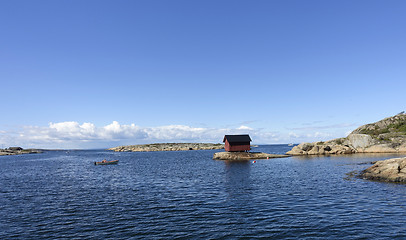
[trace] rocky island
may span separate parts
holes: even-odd
[[[224,149],[224,144],[201,143],[156,143],[152,144],[135,145],[121,146],[107,149],[117,152],[141,152],[162,151],[177,151],[200,150],[205,150]]]
[[[29,154],[38,153],[42,153],[42,151],[37,149],[24,149],[20,147],[9,147],[11,148],[1,149],[0,150],[0,156],[8,155],[12,155]]]
[[[302,143],[292,148],[293,149],[286,154],[293,155],[318,155],[341,154],[366,153],[406,153],[406,114],[403,112],[394,116],[386,118],[374,123],[364,125],[356,129],[347,136],[348,137],[335,139],[323,142],[323,141],[311,143]]]

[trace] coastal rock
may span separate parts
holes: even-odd
[[[271,154],[259,152],[218,152],[213,155],[213,159],[216,160],[246,160],[259,159],[263,159],[278,158],[289,157],[289,155],[281,155]]]
[[[177,151],[200,150],[205,150],[224,149],[224,145],[223,144],[201,143],[156,143],[154,144],[132,145],[125,146],[121,146],[108,149],[117,152],[141,152],[162,151]]]
[[[364,134],[351,134],[346,138],[348,139],[350,144],[355,148],[365,148],[370,146],[374,144],[375,142],[370,135]]]
[[[390,182],[406,183],[406,157],[402,158],[397,158],[380,161],[376,162],[374,165],[367,169],[362,172],[361,176],[365,179],[381,181]]]
[[[8,155],[12,155],[29,154],[38,153],[42,153],[42,150],[36,149],[24,149],[20,147],[11,147],[7,149],[0,149],[0,156]]]
[[[347,145],[343,145],[336,143],[333,141],[328,141],[330,142],[326,142],[308,143],[300,144],[292,148],[293,149],[289,151],[285,154],[292,155],[317,155],[338,154],[350,154],[355,152],[355,149]],[[337,139],[340,140],[336,142],[341,142],[341,140],[339,139]]]
[[[304,151],[308,151],[312,150],[312,149],[314,146],[314,144],[310,143],[302,143],[301,145],[300,143],[298,147],[302,149]]]
[[[404,145],[400,145],[398,149],[398,152],[401,153],[406,153],[406,144],[402,144]]]
[[[365,153],[396,153],[398,152],[397,149],[392,147],[388,144],[377,144],[379,145],[374,145],[367,148],[362,151]]]
[[[331,140],[324,142],[302,143],[292,148],[287,154],[292,155],[317,155],[340,154],[365,153],[397,153],[406,152],[406,114],[403,112],[392,117],[386,118],[378,122],[364,125],[356,129],[345,138],[340,138]]]

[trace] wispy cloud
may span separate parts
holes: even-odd
[[[356,124],[352,123],[337,124],[327,125],[314,125],[311,123],[307,124],[302,124],[306,126],[302,127],[300,127],[286,128],[289,130],[305,130],[309,131],[320,130],[329,129],[346,128],[358,126]],[[316,123],[315,121],[314,123]]]
[[[244,125],[234,128],[221,128],[195,127],[183,125],[172,125],[153,127],[143,127],[132,124],[121,124],[116,121],[104,126],[99,127],[92,123],[81,123],[71,121],[67,122],[49,123],[48,126],[26,126],[16,131],[0,131],[0,144],[9,146],[16,145],[26,147],[49,148],[103,148],[112,146],[158,142],[221,142],[225,134],[250,134],[254,143],[260,143],[267,144],[325,140],[334,137],[334,133],[322,130],[328,128],[326,126],[315,128],[291,128],[289,132],[268,131],[262,128],[254,128]],[[329,128],[336,127],[340,127],[341,125],[328,126]],[[317,131],[312,131],[315,129],[320,129]],[[307,129],[311,131],[302,131]]]

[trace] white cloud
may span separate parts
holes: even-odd
[[[289,132],[288,136],[289,134],[289,137],[294,138],[299,138],[299,135],[293,132]]]
[[[0,143],[9,146],[16,146],[40,148],[103,148],[121,145],[149,143],[156,142],[211,142],[216,143],[221,142],[225,134],[250,134],[254,144],[292,143],[304,142],[326,140],[342,136],[338,133],[322,131],[304,131],[276,132],[269,131],[262,129],[256,129],[243,125],[237,128],[203,128],[181,125],[172,125],[153,127],[141,127],[134,124],[121,124],[115,121],[105,126],[99,127],[92,123],[81,123],[71,121],[69,122],[49,123],[47,127],[31,126],[27,126],[14,132],[8,131],[0,131]]]
[[[242,125],[238,128],[236,129],[240,130],[254,130],[254,129],[247,126]]]

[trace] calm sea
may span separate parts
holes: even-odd
[[[299,157],[241,162],[216,161],[211,158],[217,150],[174,152],[117,153],[103,150],[55,151],[38,154],[0,157],[0,239],[214,239],[406,239],[406,185],[373,182],[350,177],[351,173],[367,168],[369,162],[394,157],[394,155],[361,155],[321,157]],[[291,148],[286,145],[266,145],[253,149],[269,153],[283,153]],[[104,159],[120,159],[119,165],[95,166],[92,162]]]

